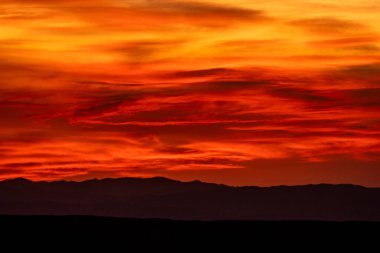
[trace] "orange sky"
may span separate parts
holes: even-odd
[[[261,185],[327,183],[351,183],[380,187],[380,26],[380,5],[378,0],[217,0],[172,1],[158,0],[0,0],[0,179],[22,177],[36,180],[79,179],[132,176],[144,177],[163,176],[184,180],[199,180],[238,185]]]

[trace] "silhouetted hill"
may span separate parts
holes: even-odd
[[[0,214],[23,215],[83,215],[112,216],[138,218],[156,218],[192,220],[335,220],[380,221],[380,188],[368,188],[352,185],[330,185],[326,184],[298,186],[256,187],[232,187],[224,185],[205,183],[199,181],[183,182],[160,177],[146,179],[138,178],[128,178],[93,180],[81,182],[64,181],[48,182],[34,182],[20,178],[0,182]]]
[[[87,251],[90,249],[99,250],[102,245],[107,253],[123,249],[134,252],[145,252],[145,248],[152,249],[147,252],[171,252],[170,248],[175,252],[196,252],[208,245],[214,251],[230,249],[226,251],[237,252],[254,251],[258,249],[279,249],[284,251],[287,245],[292,252],[298,247],[304,251],[312,247],[313,251],[321,247],[321,252],[327,248],[332,249],[331,245],[336,245],[340,251],[346,246],[352,250],[350,243],[359,244],[358,252],[371,252],[378,247],[378,235],[375,231],[379,229],[380,222],[360,222],[354,221],[350,222],[308,221],[194,221],[151,219],[138,219],[107,217],[82,216],[0,216],[2,234],[1,240],[3,249],[8,242],[13,251],[18,246],[36,247],[41,251],[41,247],[47,246],[50,252],[58,247],[62,249],[65,245],[68,251],[83,246]]]

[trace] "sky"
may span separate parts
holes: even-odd
[[[189,0],[0,0],[0,179],[23,177],[33,180],[79,180],[110,177],[147,177],[162,176],[182,180],[198,180],[235,185],[285,185],[331,183],[346,183],[380,187],[380,26],[380,5],[378,0]]]

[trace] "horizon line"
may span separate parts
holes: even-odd
[[[26,181],[34,183],[54,183],[58,182],[77,183],[81,183],[93,181],[117,180],[126,179],[138,179],[142,180],[157,179],[162,179],[182,183],[194,183],[194,182],[206,184],[211,184],[235,188],[253,187],[260,188],[283,187],[291,187],[314,186],[352,186],[365,188],[370,189],[380,189],[380,186],[376,187],[371,187],[357,184],[347,183],[322,183],[324,182],[319,183],[301,184],[290,185],[284,184],[267,186],[247,185],[232,185],[219,183],[209,182],[197,180],[184,181],[161,176],[155,176],[153,177],[117,177],[113,178],[109,177],[101,178],[95,178],[80,180],[63,180],[65,179],[58,180],[33,180],[23,177],[17,177],[13,178],[1,179],[0,182],[1,183],[9,181]]]

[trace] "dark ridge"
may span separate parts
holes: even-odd
[[[110,178],[104,178],[100,179],[96,178],[82,181],[69,181],[65,180],[53,181],[34,181],[21,177],[10,179],[0,180],[0,184],[4,182],[17,183],[47,183],[51,184],[58,183],[86,183],[109,182],[122,182],[127,183],[149,181],[154,182],[171,183],[194,184],[199,184],[221,186],[235,188],[259,188],[263,189],[270,188],[287,188],[322,187],[327,187],[325,188],[334,187],[361,188],[367,188],[380,189],[379,187],[367,187],[359,185],[351,184],[327,184],[323,183],[319,184],[294,185],[288,185],[266,186],[233,186],[222,184],[213,183],[205,182],[199,180],[187,181],[181,181],[168,178],[164,177],[157,176],[157,177],[146,178],[134,177]]]
[[[327,184],[291,186],[257,187],[252,186],[234,187],[198,181],[183,182],[161,177],[153,178],[136,178],[96,179],[79,182],[70,181],[36,182],[21,178],[0,181],[0,214],[19,215],[88,215],[139,218],[152,218],[186,220],[313,220],[336,221],[380,221],[380,188],[368,188],[351,184],[333,185]]]
[[[0,181],[0,183],[6,183],[19,184],[32,183],[36,183],[30,180],[25,178],[19,177],[20,178],[9,179],[5,179],[7,180]]]
[[[30,180],[25,178],[19,177],[18,178],[8,179],[3,180],[0,182],[34,182]]]
[[[2,232],[2,246],[5,247],[8,243],[14,249],[20,245],[26,245],[27,249],[35,247],[40,251],[46,243],[51,253],[52,246],[67,247],[69,251],[81,245],[87,250],[93,247],[98,250],[100,246],[104,246],[107,251],[112,251],[113,247],[118,250],[126,248],[132,251],[136,246],[136,252],[140,252],[147,248],[151,248],[150,252],[163,252],[177,252],[194,248],[195,252],[208,246],[214,251],[219,248],[223,250],[231,248],[231,252],[238,252],[250,249],[254,251],[262,246],[266,249],[276,249],[285,250],[287,246],[293,251],[299,247],[302,251],[311,246],[315,249],[321,246],[321,251],[327,248],[332,249],[332,245],[336,245],[341,250],[345,247],[352,249],[351,243],[357,244],[362,252],[372,251],[378,247],[378,234],[373,231],[378,231],[380,222],[332,222],[310,221],[193,221],[157,219],[139,219],[89,216],[0,216],[0,221]]]

